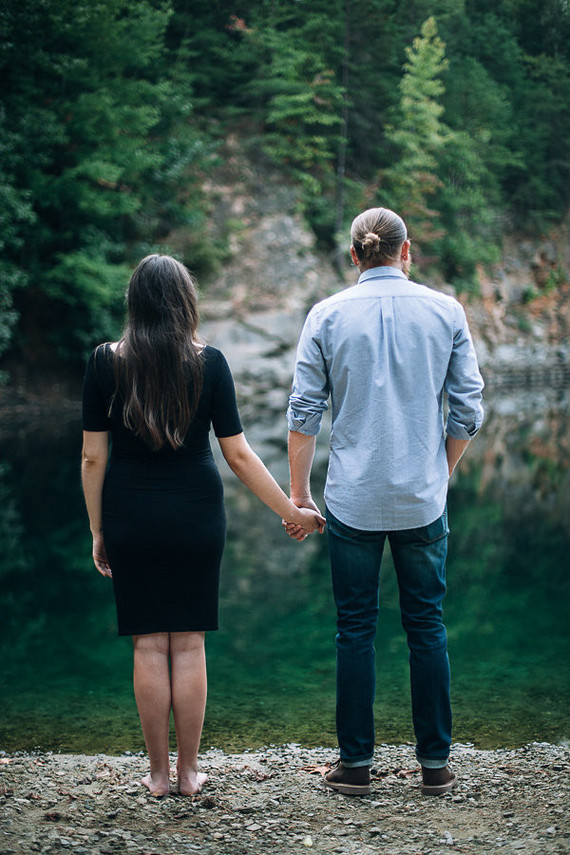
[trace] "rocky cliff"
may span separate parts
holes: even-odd
[[[280,176],[246,158],[236,139],[229,139],[224,163],[207,189],[212,200],[211,235],[213,241],[225,234],[229,259],[205,291],[202,303],[202,331],[206,339],[226,351],[236,378],[245,422],[257,425],[260,430],[275,430],[275,414],[285,410],[293,368],[295,345],[307,310],[318,300],[356,281],[357,276],[346,252],[346,265],[341,275],[332,260],[317,252],[312,234],[298,210],[298,200],[293,189],[285,185]],[[566,389],[570,384],[570,220],[536,240],[507,238],[500,261],[492,271],[480,270],[481,295],[472,299],[456,294],[466,308],[489,393],[541,385]],[[445,282],[426,281],[432,287],[455,293]]]

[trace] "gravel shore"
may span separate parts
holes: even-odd
[[[147,770],[146,756],[132,756],[29,754],[0,755],[0,855],[31,853],[138,853],[142,855],[179,855],[200,852],[204,855],[253,855],[270,851],[279,855],[310,852],[344,855],[435,855],[452,851],[464,853],[570,853],[570,747],[535,743],[515,750],[480,751],[468,745],[454,745],[452,765],[461,780],[454,792],[437,798],[421,795],[419,770],[411,746],[379,746],[376,753],[372,796],[360,798],[348,797],[326,790],[320,778],[325,765],[335,758],[331,749],[307,749],[291,744],[233,756],[213,749],[201,755],[201,767],[210,777],[201,794],[188,798],[173,793],[160,799],[152,798],[138,781]]]

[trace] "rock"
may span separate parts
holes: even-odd
[[[48,811],[45,801],[28,798],[37,780],[37,768],[24,757],[21,763],[0,765],[0,783],[9,781],[14,795],[2,803],[2,836],[0,852],[21,855],[31,852],[118,853],[122,851],[150,855],[183,855],[189,853],[246,855],[268,851],[289,855],[308,849],[340,855],[371,855],[381,849],[393,855],[435,854],[450,846],[464,852],[524,851],[526,855],[552,855],[566,851],[570,828],[567,806],[570,784],[564,772],[570,761],[569,747],[535,743],[516,750],[480,751],[471,746],[454,745],[453,763],[462,783],[472,779],[478,795],[461,800],[424,798],[419,791],[417,773],[402,778],[382,774],[389,770],[415,769],[413,746],[378,746],[374,758],[379,777],[372,782],[373,798],[351,798],[324,791],[307,769],[324,764],[331,749],[309,749],[299,745],[272,747],[239,755],[225,755],[219,751],[206,751],[200,758],[201,767],[210,774],[208,785],[202,797],[185,800],[173,794],[157,801],[129,782],[148,772],[145,756],[101,757],[42,755],[42,783],[57,782]],[[99,782],[100,795],[91,797],[92,809],[84,811],[82,797],[86,785],[77,783],[85,776]],[[61,771],[72,784],[63,792]],[[100,771],[107,771],[106,777],[96,779]],[[539,773],[542,786],[534,787]]]

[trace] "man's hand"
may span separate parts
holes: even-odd
[[[447,435],[445,443],[449,475],[450,478],[456,466],[469,444],[469,440],[458,439],[448,436]]]
[[[317,521],[317,529],[321,535],[324,531],[325,525],[324,519],[321,514],[320,510],[310,495],[298,496],[291,495],[291,500],[298,508],[306,508],[319,514],[321,519]],[[300,525],[283,521],[282,524],[286,532],[290,537],[299,541],[303,541],[309,534]]]

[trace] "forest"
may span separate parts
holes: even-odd
[[[419,271],[433,270],[463,292],[477,294],[477,267],[496,262],[506,232],[541,234],[566,216],[570,201],[570,13],[567,0],[277,0],[4,0],[0,5],[0,362],[33,366],[55,364],[77,371],[93,344],[116,336],[122,324],[124,290],[134,263],[149,251],[172,251],[196,273],[204,290],[228,251],[208,238],[208,176],[219,162],[225,137],[236,134],[254,162],[272,164],[296,190],[299,209],[312,229],[319,250],[334,259],[345,227],[361,208],[378,204],[397,209],[407,221]],[[171,238],[182,229],[187,235],[182,254]],[[557,288],[562,276],[555,269],[548,287]]]

